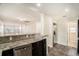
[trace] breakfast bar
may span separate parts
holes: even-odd
[[[24,34],[22,35],[18,35],[4,36],[0,37],[0,55],[5,56],[46,56],[48,52],[46,51],[48,50],[47,47],[47,41],[46,43],[47,39],[46,37],[48,36],[45,35],[43,36],[39,34]]]

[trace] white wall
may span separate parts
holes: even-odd
[[[67,23],[68,21],[63,19],[63,20],[58,21],[57,24],[57,31],[58,29],[57,34],[57,43],[64,45],[67,45],[68,36],[67,31],[68,33],[67,27]]]
[[[48,37],[47,42],[48,46],[51,47],[53,46],[53,25],[52,21],[53,23],[52,19],[53,21],[52,17],[49,16],[44,14],[40,14],[40,20],[41,21],[37,22],[36,29],[37,33],[41,33],[43,35],[48,35],[47,39]]]
[[[53,18],[47,15],[45,17],[45,28],[44,26],[45,29],[44,30],[47,35],[48,33],[48,45],[49,47],[53,47]]]
[[[69,21],[68,19],[61,19],[61,20],[57,22],[57,43],[67,46],[68,46],[68,35],[69,37],[68,32],[68,24],[72,23],[75,27],[76,30],[77,28],[77,21],[72,21],[74,20]],[[76,36],[75,40],[77,40],[77,35],[74,35]],[[77,34],[77,30],[74,32]],[[75,26],[74,24],[75,22]],[[76,41],[76,43],[77,43],[77,42]],[[77,46],[77,45],[76,44],[76,46]]]

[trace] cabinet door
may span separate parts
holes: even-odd
[[[79,55],[79,19],[78,22],[78,38],[77,47],[77,51]]]
[[[9,49],[9,50],[2,51],[2,56],[14,56],[14,54],[13,49]]]
[[[79,39],[78,41],[78,46],[77,51],[79,55]]]
[[[45,40],[41,40],[41,41],[36,42],[32,44],[32,55],[35,56],[45,56],[46,54],[46,41]]]
[[[42,55],[45,56],[46,56],[46,39],[43,39],[42,42]]]
[[[35,56],[42,56],[42,42],[40,41],[38,42],[36,42],[32,44],[32,55]]]

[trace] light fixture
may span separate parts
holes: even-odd
[[[39,3],[37,3],[36,6],[39,7],[42,5]]]
[[[28,23],[32,21],[28,20],[26,19],[28,18],[18,17],[17,17],[17,19],[23,22],[24,22]]]
[[[65,12],[69,12],[69,8],[65,8]]]
[[[22,17],[17,17],[17,19],[19,19],[21,21],[25,21],[27,19]]]

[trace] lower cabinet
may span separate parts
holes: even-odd
[[[35,56],[46,56],[46,39],[40,41],[33,43],[32,44],[32,55]]]
[[[42,55],[45,56],[47,55],[47,51],[46,48],[47,50],[46,43],[46,39],[45,39],[41,42],[43,43],[42,46]]]
[[[32,56],[32,44],[27,44],[29,45],[20,46],[12,49],[6,50],[2,52],[2,56]]]
[[[77,52],[79,56],[79,41],[78,39],[77,48]]]
[[[30,45],[27,45],[15,48],[14,51],[14,55],[17,56],[32,56],[32,44],[28,44]]]
[[[2,52],[2,56],[46,56],[46,39],[43,39],[43,40],[36,42],[35,42],[31,44],[26,45],[17,47],[12,49],[7,50]]]
[[[13,49],[9,49],[9,50],[2,51],[2,56],[14,56],[14,54]]]

